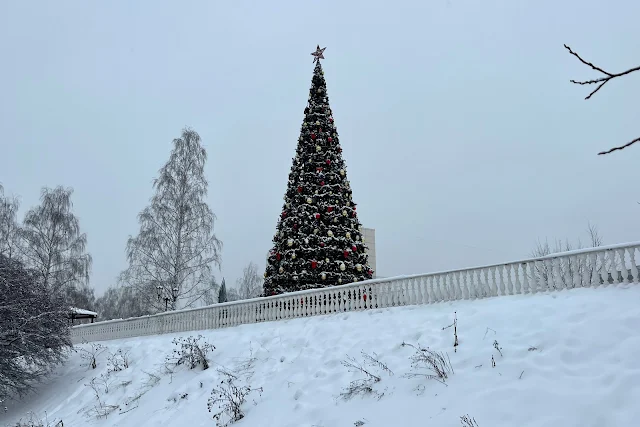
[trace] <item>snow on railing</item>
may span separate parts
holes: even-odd
[[[375,279],[332,287],[302,291],[268,297],[224,303],[198,308],[167,312],[149,316],[100,322],[72,327],[71,334],[73,343],[107,340],[179,332],[212,329],[268,321],[273,321],[342,312],[420,304],[429,304],[438,302],[540,292],[623,283],[639,283],[639,269],[635,259],[640,248],[640,242],[635,242],[566,252],[505,263],[424,274]]]

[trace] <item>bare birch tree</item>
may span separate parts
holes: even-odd
[[[243,270],[243,276],[237,280],[237,284],[236,286],[238,290],[240,299],[250,299],[260,296],[263,291],[263,277],[259,274],[257,265],[251,261]]]
[[[146,297],[149,307],[157,311],[164,308],[164,302],[155,296],[158,288],[163,296],[172,296],[172,289],[177,289],[177,298],[171,305],[172,309],[196,306],[206,294],[206,289],[210,283],[212,265],[220,265],[221,242],[217,239],[213,231],[215,216],[205,201],[208,184],[203,172],[207,157],[199,135],[191,129],[184,129],[180,138],[173,140],[174,147],[166,164],[160,169],[158,178],[154,180],[153,186],[155,191],[150,203],[139,215],[140,230],[137,236],[129,238],[126,249],[129,266],[121,275],[121,281]]]
[[[20,233],[21,239],[21,255],[26,265],[31,269],[35,270],[38,278],[48,290],[55,292],[65,292],[70,288],[82,287],[88,283],[92,260],[90,254],[86,253],[87,236],[80,232],[79,220],[72,211],[73,207],[71,200],[73,190],[60,187],[54,189],[43,188],[41,194],[41,204],[31,209],[26,213]]]
[[[17,219],[17,214],[19,207],[19,201],[17,197],[9,197],[4,194],[2,185],[0,185],[0,254],[10,259],[15,258],[18,254],[19,235],[20,229]]]

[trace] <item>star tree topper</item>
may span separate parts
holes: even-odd
[[[318,63],[320,59],[325,59],[323,55],[324,49],[325,51],[326,47],[321,49],[318,44],[315,52],[311,53],[312,56],[314,56],[314,60],[313,61],[314,63],[318,61]]]

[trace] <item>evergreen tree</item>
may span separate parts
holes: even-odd
[[[220,287],[218,297],[218,303],[223,303],[228,301],[227,290],[224,278],[223,277]]]
[[[268,256],[264,287],[266,296],[301,290],[339,285],[369,279],[373,273],[369,266],[362,234],[362,228],[357,217],[356,208],[347,176],[338,134],[329,104],[324,75],[320,61],[324,50],[319,48],[313,54],[315,67],[307,105],[295,157],[289,176],[285,200],[273,241],[274,245]]]

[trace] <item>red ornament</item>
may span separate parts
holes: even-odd
[[[327,209],[328,212],[332,212],[333,208],[332,206],[328,206]]]
[[[322,186],[326,185],[325,184],[324,181],[321,181],[320,184]]]
[[[316,139],[316,135],[313,133],[310,135],[312,140],[315,140]]]
[[[286,213],[284,210],[281,215],[282,218],[284,219],[286,217]]]
[[[315,216],[316,219],[320,219],[320,214],[318,213],[316,213]]]
[[[300,194],[303,190],[302,186],[298,186],[297,190]]]
[[[353,208],[354,212],[356,210],[356,206],[354,203]]]
[[[276,255],[277,260],[279,261],[281,259],[281,255],[282,254],[278,253]]]
[[[356,216],[356,212],[354,211],[353,210],[352,217],[355,217]]]
[[[332,142],[332,137],[328,137],[327,140],[328,142]]]
[[[319,246],[320,244],[320,247],[324,247],[325,245],[325,243],[324,242],[320,242]]]
[[[317,172],[321,172],[323,169],[323,168],[319,166],[319,167],[316,168]]]
[[[327,165],[330,165],[331,164],[331,160],[329,159],[327,159],[326,162]]]
[[[311,267],[312,269],[316,269],[317,267],[317,262],[315,261],[311,261]]]
[[[357,249],[356,245],[353,245],[352,247],[352,251],[355,252],[357,251]]]
[[[297,230],[298,224],[294,224],[293,227],[294,231],[296,228]]]
[[[330,122],[333,122],[334,120],[331,116],[329,119]]]
[[[346,250],[343,252],[344,258],[348,258],[349,253],[348,250]]]

